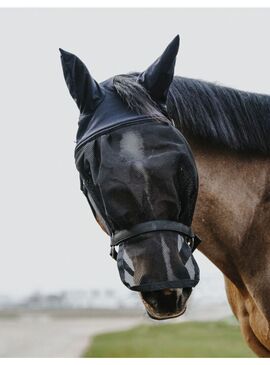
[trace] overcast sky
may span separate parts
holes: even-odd
[[[115,262],[109,257],[109,240],[94,221],[86,200],[79,189],[79,180],[73,157],[75,136],[77,128],[78,110],[68,92],[63,78],[58,49],[60,47],[77,54],[88,66],[93,75],[99,82],[115,74],[143,70],[158,57],[176,34],[180,33],[181,43],[175,74],[212,81],[217,81],[226,85],[256,92],[269,93],[270,85],[269,69],[270,61],[269,43],[270,25],[270,10],[233,10],[133,9],[127,10],[111,9],[4,10],[0,12],[0,39],[1,49],[0,86],[1,100],[0,117],[1,151],[0,156],[1,170],[0,209],[1,215],[0,294],[24,295],[35,290],[50,291],[65,289],[113,288],[120,293],[127,290],[120,281]],[[210,262],[197,251],[195,255],[201,268],[201,284],[197,287],[208,296],[207,287],[224,295],[222,276]]]

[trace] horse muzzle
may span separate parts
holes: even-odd
[[[185,288],[181,289],[166,289],[157,291],[149,292],[142,292],[141,295],[143,303],[148,314],[150,318],[157,320],[163,320],[178,317],[184,314],[186,310],[186,304],[189,297],[192,291],[192,288]]]

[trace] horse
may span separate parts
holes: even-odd
[[[184,137],[193,155],[198,173],[198,192],[195,207],[191,214],[192,226],[203,240],[198,249],[212,261],[223,273],[228,300],[234,314],[239,321],[242,334],[249,347],[260,357],[269,357],[270,353],[270,276],[269,272],[270,228],[269,224],[270,182],[269,166],[270,146],[270,96],[242,91],[208,82],[174,75],[174,67],[179,45],[179,35],[170,44],[165,51],[144,73],[135,73],[114,76],[113,85],[115,93],[130,110],[138,115],[147,115],[153,118],[158,124],[165,120],[169,121]],[[169,318],[183,314],[192,291],[192,287],[165,288],[140,293],[147,312],[152,318],[159,319]],[[77,76],[74,64],[69,74],[64,70],[65,77],[71,93],[81,110],[80,124],[86,114],[80,90],[86,90],[91,83],[91,93],[88,102],[100,98],[100,88],[82,64]],[[97,221],[106,233],[110,233],[102,217],[94,211]],[[119,202],[126,198],[119,193]],[[62,58],[69,57],[62,50]],[[187,187],[183,194],[189,196]],[[107,179],[114,178],[108,174]],[[134,240],[140,240],[138,235]],[[190,220],[185,224],[190,225]]]

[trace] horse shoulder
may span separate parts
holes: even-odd
[[[270,357],[270,347],[269,326],[269,322],[264,316],[258,308],[256,304],[251,296],[247,290],[239,290],[229,279],[224,276],[225,282],[226,291],[229,303],[235,316],[239,320],[241,331],[245,340],[250,348],[260,357]]]

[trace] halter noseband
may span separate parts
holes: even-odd
[[[166,220],[155,220],[153,221],[149,221],[135,225],[129,229],[121,230],[116,232],[112,234],[111,239],[111,250],[110,254],[116,261],[117,257],[117,251],[115,250],[115,246],[119,245],[123,242],[130,239],[138,236],[144,233],[148,233],[158,231],[170,231],[179,233],[189,238],[191,250],[194,251],[197,247],[200,244],[201,240],[198,236],[193,233],[192,228],[185,225],[179,222],[172,221]]]

